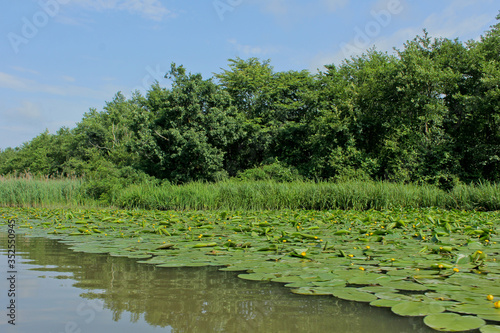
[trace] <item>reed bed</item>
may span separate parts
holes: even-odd
[[[185,210],[266,210],[291,209],[318,210],[351,209],[357,210],[409,208],[424,208],[433,207],[447,209],[476,210],[500,210],[500,184],[486,183],[472,185],[458,185],[450,191],[444,191],[434,186],[371,181],[323,182],[298,181],[283,183],[272,181],[246,181],[232,180],[215,183],[194,182],[182,185],[145,183],[112,188],[113,193],[106,193],[105,199],[90,197],[86,180],[75,178],[56,178],[24,176],[25,177],[0,177],[0,206],[43,207],[103,207],[107,206],[132,209]]]
[[[63,207],[82,206],[93,206],[90,199],[84,197],[81,191],[83,180],[74,178],[59,178],[37,177],[28,174],[20,177],[0,176],[0,205],[5,206],[32,207],[49,207],[59,206]]]
[[[214,183],[205,183],[195,182],[180,186],[167,185],[161,186],[148,186],[134,185],[123,190],[117,197],[114,203],[117,207],[125,208],[191,210],[216,209],[239,210],[262,210],[295,209],[318,210],[345,209],[363,210],[372,209],[419,208],[434,207],[448,209],[481,210],[500,210],[500,186],[496,184],[462,185],[456,187],[451,191],[445,191],[430,185],[399,184],[386,182],[356,181],[341,183],[320,182],[320,183],[298,181],[287,183],[281,183],[270,181],[255,181],[249,182],[233,181]]]

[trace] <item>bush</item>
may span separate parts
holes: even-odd
[[[263,165],[259,167],[248,169],[238,174],[237,178],[241,180],[251,181],[268,180],[273,180],[277,182],[290,182],[303,179],[298,172],[296,168],[287,166],[278,161],[271,164]]]

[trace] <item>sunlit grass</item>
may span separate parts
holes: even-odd
[[[59,178],[37,177],[28,174],[15,177],[9,176],[0,176],[0,205],[5,206],[36,207],[61,207],[84,206],[89,207],[96,206],[97,202],[84,197],[81,191],[83,180],[75,178]]]
[[[66,178],[50,179],[46,177],[0,177],[0,206],[45,207],[72,207],[76,206],[97,207],[109,206],[113,207],[170,210],[184,210],[188,209],[201,210],[209,209],[254,210],[300,209],[313,210],[351,209],[359,210],[376,209],[417,208],[435,207],[447,209],[484,210],[500,210],[500,185],[492,183],[473,185],[459,185],[450,191],[444,191],[434,186],[371,181],[327,182],[296,181],[287,183],[282,183],[271,181],[242,181],[232,180],[215,183],[194,182],[183,185],[157,185],[150,183],[132,185],[124,188],[116,187],[104,198],[91,198],[88,193],[88,187],[84,180],[76,178]]]
[[[145,186],[135,185],[123,190],[114,203],[118,207],[127,208],[164,209],[220,209],[243,210],[278,209],[311,209],[315,210],[348,209],[362,210],[373,209],[438,207],[448,209],[464,209],[495,210],[500,209],[500,188],[497,184],[469,185],[462,185],[449,192],[440,189],[434,186],[425,185],[400,184],[385,182],[378,182],[356,181],[344,183],[327,183],[302,182],[280,183],[269,181],[256,181],[248,182],[228,181],[210,184],[196,182],[180,186],[167,185],[163,186]]]

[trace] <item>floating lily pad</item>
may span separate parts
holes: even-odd
[[[423,285],[412,282],[402,281],[389,281],[385,282],[382,282],[381,285],[389,287],[400,290],[409,291],[424,291],[429,289],[429,288]]]
[[[377,299],[377,296],[374,295],[369,293],[360,291],[355,288],[344,288],[333,291],[332,294],[333,296],[346,300],[362,302],[371,302]]]
[[[238,277],[246,280],[259,281],[269,281],[277,277],[276,276],[275,274],[265,273],[251,273],[249,274],[239,274]]]
[[[423,316],[431,314],[438,313],[445,311],[445,307],[441,305],[433,303],[406,301],[407,302],[401,302],[391,308],[392,312],[393,312],[401,316]]]
[[[397,300],[383,299],[378,299],[369,303],[371,306],[382,307],[386,307],[391,308],[397,304],[398,304],[402,301]]]
[[[486,320],[495,322],[500,323],[500,315],[498,314],[478,314],[478,318],[479,317]]]
[[[432,314],[424,317],[424,323],[428,326],[436,330],[440,331],[457,332],[470,330],[477,329],[485,325],[486,322],[482,319],[474,316],[462,316],[457,314],[451,313],[438,313],[436,314]]]
[[[500,326],[496,325],[485,325],[480,328],[480,332],[483,333],[500,333]]]
[[[484,303],[479,305],[477,304],[460,304],[449,308],[449,312],[450,311],[469,314],[483,315],[498,316],[499,319],[500,317],[500,309],[498,309],[494,308],[492,304],[488,302],[484,302]]]
[[[303,295],[331,295],[331,291],[327,291],[317,290],[310,288],[304,287],[306,288],[302,288],[292,289],[292,293]]]

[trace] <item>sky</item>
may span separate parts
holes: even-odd
[[[422,33],[425,27],[431,37],[441,37],[466,41],[480,38],[495,22],[500,6],[497,0],[233,0],[7,0],[0,0],[0,142],[0,149],[20,146],[46,130],[53,134],[62,126],[73,128],[92,107],[100,111],[120,91],[129,98],[135,89],[144,94],[155,80],[168,88],[169,82],[164,76],[172,63],[183,66],[191,73],[201,73],[205,79],[228,68],[228,59],[257,57],[262,60],[269,60],[275,71],[308,70],[313,73],[323,70],[326,64],[341,64],[342,60],[357,55],[374,46],[378,50],[390,53]]]

